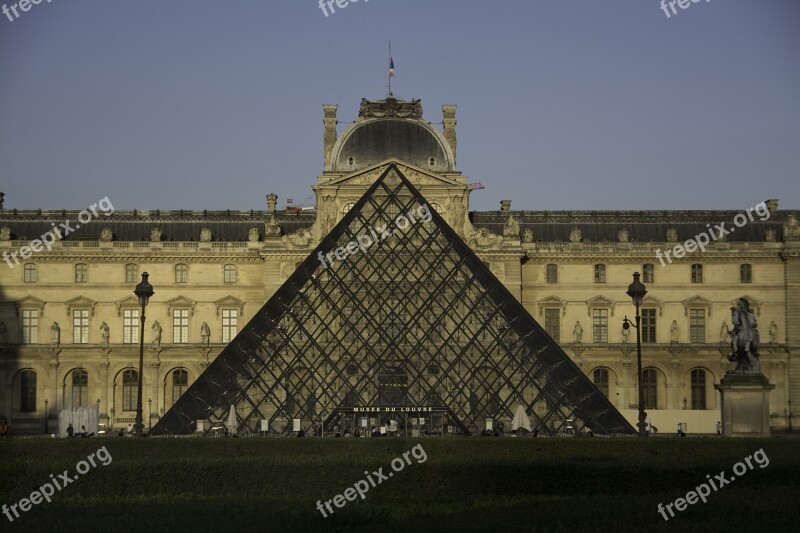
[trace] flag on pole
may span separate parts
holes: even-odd
[[[395,70],[393,60],[390,56],[389,78],[390,76],[390,78],[394,77]]]

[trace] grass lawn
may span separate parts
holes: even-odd
[[[112,458],[108,466],[101,466],[102,452],[79,478],[11,522],[1,514],[2,531],[575,531],[794,531],[800,518],[800,439],[778,438],[760,440],[708,438],[542,438],[300,439],[135,439],[110,437],[85,439],[0,438],[0,504],[12,505],[66,470],[74,477],[78,463],[104,446]],[[657,510],[658,503],[668,504],[723,471],[735,481],[709,494],[707,503],[697,502],[666,522]],[[344,506],[325,519],[316,507],[316,502],[330,500],[381,467],[388,478]],[[762,449],[770,463],[762,469],[757,462],[740,477],[733,473],[734,464]],[[418,444],[422,444],[398,472],[393,472],[390,463]]]

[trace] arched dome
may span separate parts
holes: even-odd
[[[454,170],[453,156],[441,132],[421,121],[397,118],[375,118],[358,121],[344,132],[334,153],[332,170],[345,171],[368,167],[391,158],[397,159],[419,167],[437,171],[445,171]]]

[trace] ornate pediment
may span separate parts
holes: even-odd
[[[664,301],[658,298],[652,296],[648,294],[643,298],[642,308],[657,308],[659,311],[659,316],[663,316],[664,305]]]
[[[224,308],[227,309],[236,308],[239,312],[239,316],[242,317],[244,313],[244,308],[245,302],[233,296],[229,295],[214,302],[216,309],[216,315],[219,316],[220,314],[220,310]]]
[[[389,159],[380,163],[359,170],[347,175],[332,179],[324,183],[320,187],[348,185],[368,186],[374,183],[386,170],[390,165],[394,164],[403,173],[404,177],[416,187],[431,185],[444,185],[462,187],[466,189],[466,184],[449,177],[394,159]],[[364,191],[360,189],[353,197],[353,201],[357,200]]]
[[[181,296],[177,297],[167,301],[166,303],[168,307],[168,315],[172,316],[173,309],[184,309],[188,308],[190,311],[190,315],[193,316],[195,312],[195,308],[197,302],[188,298]]]
[[[123,308],[139,308],[140,306],[137,297],[133,296],[129,296],[115,302],[115,306],[117,311],[118,316],[121,316]]]
[[[21,310],[24,309],[38,309],[43,317],[43,309],[46,303],[46,302],[35,297],[31,296],[27,296],[15,302],[16,313],[18,317]]]
[[[67,316],[71,316],[73,309],[89,309],[91,316],[94,316],[97,302],[83,296],[80,296],[67,301],[65,303],[67,306]]]
[[[685,311],[685,316],[688,316],[690,308],[702,308],[707,309],[709,317],[711,316],[712,308],[712,301],[700,296],[695,296],[689,298],[682,301]]]
[[[616,301],[613,300],[601,295],[589,299],[585,302],[587,306],[588,311],[588,315],[591,316],[593,308],[594,309],[606,308],[610,309],[610,315],[614,317],[614,312],[616,304]]]
[[[562,310],[562,316],[565,316],[566,310],[567,301],[553,295],[552,295],[538,301],[537,303],[540,315],[544,313],[544,309],[549,308],[558,308]]]
[[[391,96],[383,100],[372,101],[362,98],[359,113],[359,118],[388,118],[393,117],[397,118],[418,119],[422,119],[423,110],[420,99],[412,99],[410,102],[401,100]]]

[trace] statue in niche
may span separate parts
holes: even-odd
[[[573,334],[575,338],[575,342],[577,343],[581,343],[582,341],[583,329],[579,321],[577,321],[574,328]]]
[[[152,328],[154,332],[153,336],[152,345],[157,347],[161,345],[162,329],[158,321],[154,321]]]
[[[209,344],[210,338],[210,329],[207,323],[203,321],[201,328],[201,334],[202,344],[207,345]]]
[[[103,321],[100,326],[101,332],[102,345],[107,346],[109,345],[110,337],[110,329],[107,323]]]
[[[629,336],[630,332],[629,328],[624,328],[623,326],[622,331],[622,344],[624,345],[628,343],[629,341]]]
[[[531,243],[534,239],[534,235],[532,229],[528,228],[526,228],[523,232],[523,242],[527,243]]]
[[[60,327],[58,323],[54,321],[51,327],[51,343],[56,345],[60,345]]]
[[[729,341],[730,337],[730,331],[726,321],[724,321],[721,327],[720,334],[720,343],[724,343]]]
[[[778,327],[775,321],[772,321],[770,325],[769,331],[770,341],[773,344],[778,342]]]
[[[668,228],[666,238],[667,242],[678,242],[678,237],[677,230],[674,228]]]
[[[679,327],[676,320],[673,320],[670,329],[670,333],[671,343],[675,344],[679,342]]]
[[[519,238],[520,227],[519,224],[511,214],[509,216],[504,225],[503,233],[504,237]]]

